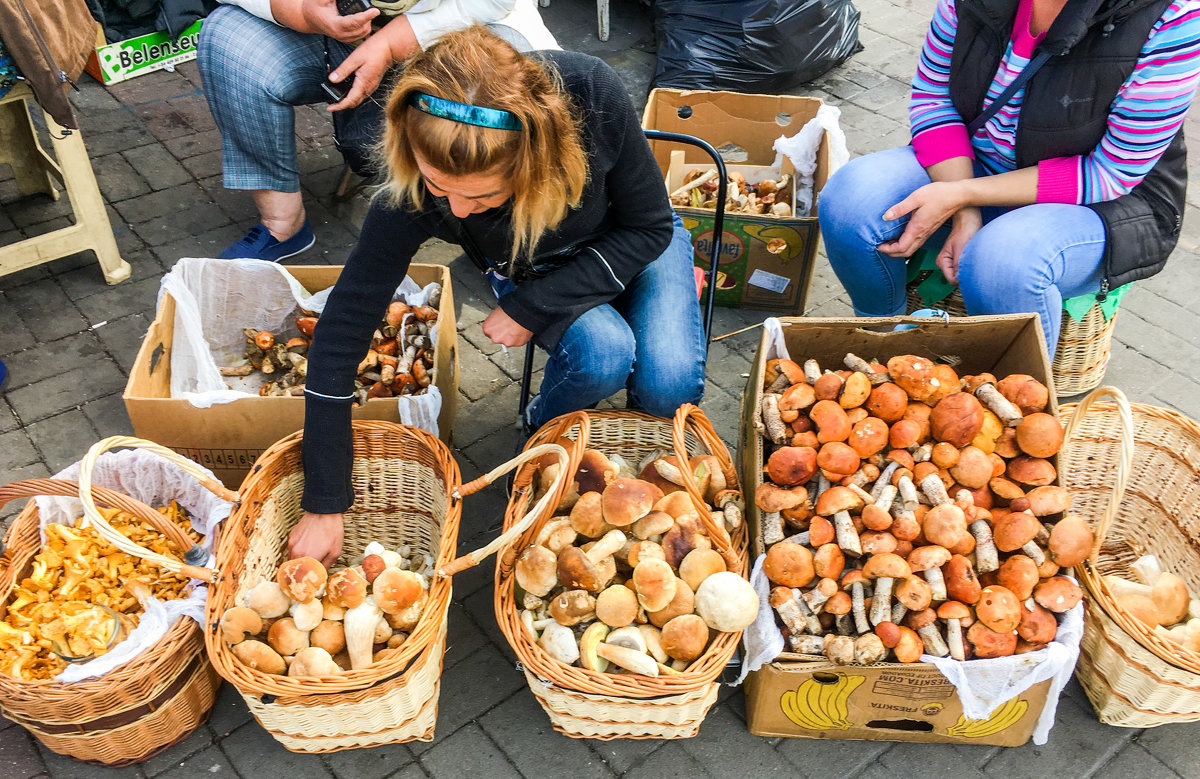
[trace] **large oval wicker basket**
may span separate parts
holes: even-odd
[[[1129,728],[1200,720],[1200,655],[1166,640],[1122,609],[1102,576],[1112,574],[1136,581],[1128,566],[1143,554],[1156,554],[1164,570],[1182,577],[1193,595],[1200,591],[1200,425],[1176,412],[1142,404],[1127,404],[1118,391],[1102,388],[1076,406],[1065,405],[1059,413],[1069,421],[1068,442],[1060,456],[1060,468],[1073,499],[1072,511],[1093,521],[1097,540],[1091,558],[1076,570],[1085,588],[1087,617],[1076,674],[1102,722]],[[1102,393],[1112,395],[1117,402],[1094,402]]]
[[[563,664],[544,652],[530,637],[519,618],[520,606],[516,599],[514,562],[519,552],[532,542],[553,513],[552,508],[537,514],[531,527],[501,550],[496,569],[495,610],[501,628],[520,661],[532,692],[546,711],[555,730],[572,737],[601,739],[628,738],[689,738],[695,735],[718,694],[717,678],[737,648],[741,633],[719,633],[699,658],[681,674],[650,677],[634,674],[606,674]],[[574,440],[569,472],[574,474],[585,446],[635,463],[654,450],[671,450],[686,457],[709,452],[719,457],[729,488],[737,489],[737,475],[728,451],[700,409],[686,404],[672,421],[632,411],[583,412],[566,415],[547,424],[529,440],[529,448],[565,437]],[[747,537],[744,522],[730,535],[714,521],[701,496],[692,487],[688,490],[715,548],[724,556],[729,569],[746,576]],[[534,468],[531,464],[518,471],[505,522],[506,529],[527,512]]]

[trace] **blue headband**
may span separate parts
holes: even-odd
[[[520,120],[510,111],[466,104],[414,91],[409,97],[407,102],[411,107],[433,116],[461,123],[493,129],[519,131],[523,129]]]

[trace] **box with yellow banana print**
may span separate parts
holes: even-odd
[[[965,719],[955,688],[934,666],[924,663],[865,666],[838,666],[820,663],[787,663],[775,662],[750,675],[745,682],[748,729],[756,735],[773,736],[1018,746],[1028,741],[1047,699],[1050,679],[1040,683],[1001,705],[986,720]]]

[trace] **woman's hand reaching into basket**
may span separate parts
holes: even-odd
[[[307,556],[317,559],[328,569],[336,560],[341,552],[344,536],[343,514],[316,514],[309,512],[304,512],[300,520],[288,535],[288,559]]]

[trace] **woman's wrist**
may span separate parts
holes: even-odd
[[[393,19],[374,34],[385,38],[391,59],[391,64],[401,63],[420,50],[420,45],[410,23],[405,15],[401,14]]]

